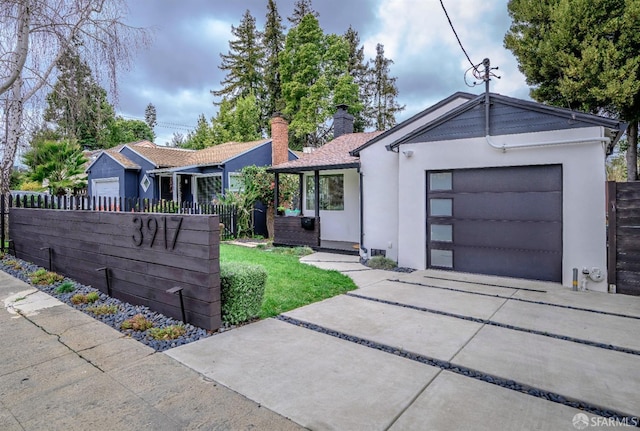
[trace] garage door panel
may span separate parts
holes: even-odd
[[[545,251],[559,251],[562,247],[562,225],[558,222],[531,222],[497,221],[493,222],[481,221],[457,221],[454,226],[453,235],[456,246],[481,246],[489,244],[493,247]]]
[[[501,249],[489,249],[470,247],[456,247],[454,254],[454,267],[455,271],[530,279],[546,281],[554,281],[561,280],[562,274],[561,253],[553,252],[547,252],[533,253],[527,250]]]
[[[92,195],[102,197],[116,197],[120,195],[119,183],[119,179],[115,178],[114,179],[104,180],[95,180],[92,187]]]
[[[463,170],[456,171],[453,180],[453,188],[458,192],[504,192],[557,191],[561,191],[562,177],[562,172],[558,165],[544,165],[540,166],[526,166],[526,171],[521,167],[494,168]]]
[[[562,192],[528,192],[522,193],[508,192],[501,193],[456,194],[453,200],[453,215],[456,219],[469,218],[485,220],[545,221],[561,221],[562,207]]]

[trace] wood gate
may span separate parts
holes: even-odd
[[[640,182],[628,182],[624,183],[608,182],[607,186],[608,242],[608,284],[616,286],[616,292],[626,294],[640,296]]]

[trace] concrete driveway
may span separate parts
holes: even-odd
[[[489,430],[512,429],[550,430],[605,429],[623,422],[640,426],[640,298],[591,292],[574,292],[557,284],[437,271],[419,271],[409,274],[371,270],[359,264],[355,257],[319,253],[303,258],[308,263],[349,274],[360,287],[356,291],[288,312],[276,319],[268,319],[165,352],[169,356],[305,427],[321,430]]]

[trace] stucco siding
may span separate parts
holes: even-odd
[[[400,265],[421,269],[426,267],[426,185],[425,176],[427,170],[447,170],[471,168],[561,164],[563,175],[563,233],[562,284],[570,287],[572,280],[572,268],[597,267],[606,273],[605,176],[605,150],[600,142],[532,148],[508,149],[504,152],[490,147],[483,137],[448,141],[408,144],[400,146],[398,195],[399,209],[398,227],[399,247],[398,261]],[[493,141],[510,145],[540,142],[552,142],[564,139],[603,137],[604,131],[599,126],[579,129],[497,136]],[[591,283],[590,289],[607,291],[606,283]],[[411,158],[402,156],[402,151],[414,151]],[[380,202],[378,207],[382,208],[385,204]]]

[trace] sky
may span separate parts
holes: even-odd
[[[210,91],[219,89],[226,73],[219,69],[221,53],[228,53],[232,25],[237,26],[247,9],[256,18],[258,30],[264,27],[267,0],[128,0],[129,7],[128,24],[152,29],[154,36],[152,46],[138,53],[131,68],[120,75],[117,113],[127,118],[144,119],[145,108],[151,102],[157,111],[156,143],[163,145],[171,140],[174,132],[185,135],[196,126],[198,117],[203,113],[208,120],[216,115],[217,109]],[[384,44],[385,56],[393,61],[390,70],[396,81],[399,91],[398,102],[407,108],[396,117],[399,123],[459,90],[479,94],[484,90],[484,86],[468,87],[463,77],[470,64],[459,46],[438,0],[313,0],[313,7],[320,14],[319,21],[325,33],[344,34],[350,25],[358,32],[365,51],[365,59],[374,58],[376,43]],[[506,0],[479,1],[459,0],[444,0],[444,4],[463,45],[475,65],[488,57],[500,78],[491,80],[491,91],[513,97],[529,99],[529,89],[513,55],[503,47],[503,38],[510,25]],[[291,15],[295,0],[277,0],[276,4],[285,26],[290,27],[286,17]]]

